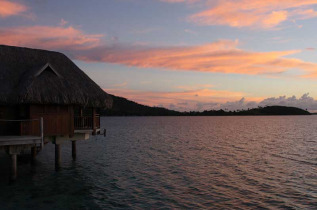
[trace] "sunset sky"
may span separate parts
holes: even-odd
[[[146,105],[161,106],[176,110],[237,109],[255,107],[259,105],[284,105],[295,106],[315,111],[317,107],[317,49],[317,0],[139,0],[78,0],[74,1],[64,0],[49,1],[45,0],[0,0],[0,44],[46,49],[63,52],[70,58],[108,93],[124,97]]]

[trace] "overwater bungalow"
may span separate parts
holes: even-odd
[[[73,157],[76,158],[76,141],[89,139],[89,135],[94,135],[100,133],[100,117],[97,112],[101,108],[109,108],[112,104],[112,98],[106,93],[67,57],[62,53],[43,50],[25,48],[0,45],[0,149],[4,149],[11,156],[12,164],[11,180],[17,177],[16,166],[17,156],[26,150],[31,151],[33,159],[44,145],[51,142],[55,145],[55,162],[56,168],[60,168],[61,156],[61,144],[68,141],[72,141]]]

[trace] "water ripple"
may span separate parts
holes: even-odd
[[[71,144],[63,144],[63,170],[57,173],[54,170],[54,147],[50,144],[38,155],[36,168],[24,162],[19,163],[19,181],[14,185],[9,187],[5,181],[0,183],[0,201],[1,209],[13,209],[17,208],[28,209],[40,208],[53,209],[215,209],[314,209],[317,205],[317,131],[314,126],[317,122],[317,116],[277,116],[275,117],[108,117],[102,119],[102,126],[107,128],[107,137],[95,136],[89,141],[78,142],[78,158],[76,162],[71,161]],[[8,158],[4,156],[0,161],[3,181],[8,175]]]

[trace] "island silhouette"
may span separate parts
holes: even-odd
[[[182,112],[171,110],[161,107],[152,107],[140,104],[122,97],[117,96],[109,94],[113,100],[113,105],[111,109],[107,109],[101,110],[101,115],[106,116],[250,116],[273,115],[311,115],[311,113],[305,110],[298,108],[294,107],[280,106],[269,106],[253,108],[253,109],[233,111],[217,110],[207,110],[199,112],[199,111]]]

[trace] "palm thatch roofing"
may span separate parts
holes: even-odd
[[[45,104],[68,105],[75,105],[110,108],[112,105],[112,98],[106,93],[67,57],[62,53],[50,51],[1,45],[0,46],[0,105],[17,104]]]

